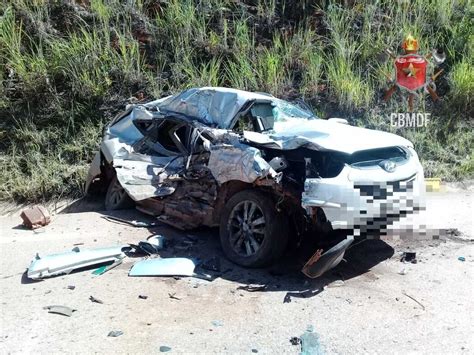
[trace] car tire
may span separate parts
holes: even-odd
[[[117,210],[131,208],[134,204],[132,199],[128,195],[121,185],[116,176],[114,176],[110,182],[106,193],[105,200],[105,209],[109,211],[113,210]]]
[[[271,197],[257,190],[245,190],[237,193],[229,199],[224,208],[220,221],[220,238],[222,247],[225,254],[231,261],[239,265],[247,267],[259,267],[266,266],[282,256],[288,243],[288,217],[282,213],[277,211],[275,204]]]

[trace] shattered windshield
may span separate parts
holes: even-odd
[[[310,119],[314,119],[317,117],[313,113],[305,110],[295,105],[283,100],[278,99],[274,99],[272,102],[273,110],[272,108],[273,115],[275,122],[283,122],[292,121],[295,119],[301,119],[306,120]]]

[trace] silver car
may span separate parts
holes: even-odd
[[[254,93],[228,88],[206,87],[188,89],[178,94],[144,104],[131,105],[107,125],[101,147],[90,168],[86,187],[99,180],[107,186],[105,205],[110,210],[123,208],[134,204],[140,211],[155,216],[161,221],[181,229],[191,229],[201,225],[219,227],[222,247],[227,257],[235,263],[250,267],[259,267],[270,263],[282,255],[290,239],[298,240],[304,236],[315,238],[342,230],[347,237],[328,250],[318,250],[303,269],[308,276],[315,277],[337,264],[354,237],[383,234],[395,221],[422,208],[424,185],[423,169],[411,142],[394,134],[351,126],[343,119],[320,119],[307,109],[263,93]]]

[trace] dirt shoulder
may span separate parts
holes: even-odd
[[[458,228],[463,234],[435,240],[431,239],[407,240],[393,237],[362,243],[348,250],[345,262],[319,279],[308,280],[297,269],[297,257],[290,255],[280,264],[267,269],[249,270],[238,267],[225,260],[220,249],[216,231],[207,229],[185,233],[163,226],[151,229],[126,226],[106,221],[100,211],[56,214],[50,225],[35,232],[19,228],[18,213],[0,218],[0,242],[2,256],[0,260],[1,315],[0,352],[79,352],[134,353],[159,352],[160,346],[170,346],[175,353],[251,353],[253,348],[260,353],[299,353],[300,346],[290,344],[290,337],[301,336],[311,324],[322,348],[328,353],[395,353],[408,352],[431,353],[473,353],[474,311],[472,281],[474,277],[474,249],[472,227],[472,192],[458,191],[441,194],[430,194],[428,200],[428,217],[436,228]],[[90,248],[140,241],[155,233],[163,234],[172,242],[161,256],[189,256],[204,259],[216,256],[221,259],[221,276],[211,282],[194,278],[135,278],[127,276],[129,269],[137,259],[128,258],[123,264],[101,276],[94,276],[90,270],[31,283],[21,276],[36,253],[42,255],[70,250],[75,246]],[[55,304],[65,305],[78,310],[70,317],[50,314],[42,307]],[[400,253],[409,250],[417,252],[417,264],[400,262]],[[268,287],[260,293],[236,289],[247,284],[263,284]],[[197,242],[186,250],[181,243],[187,234],[197,237]],[[122,211],[118,216],[143,220],[144,216],[135,211]],[[111,330],[121,330],[124,334],[116,338],[106,336]],[[90,302],[89,295],[101,299],[103,304]]]

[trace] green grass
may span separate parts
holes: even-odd
[[[0,198],[19,201],[38,201],[49,198],[80,195],[87,168],[99,141],[102,125],[134,97],[156,98],[193,86],[227,86],[256,91],[266,91],[283,98],[303,98],[322,117],[347,117],[353,124],[395,132],[412,140],[421,156],[427,175],[454,180],[473,176],[473,131],[474,59],[473,11],[469,0],[355,1],[294,1],[170,0],[166,2],[149,1],[91,0],[75,7],[65,2],[38,0],[13,0],[0,6]],[[393,61],[385,52],[386,48],[399,53],[402,38],[410,33],[418,38],[421,53],[427,54],[434,48],[443,47],[447,55],[443,73],[437,81],[441,102],[435,103],[427,96],[418,101],[416,109],[432,113],[432,123],[427,128],[395,130],[389,123],[390,112],[407,112],[407,100],[397,92],[388,103],[381,100],[393,77]]]

